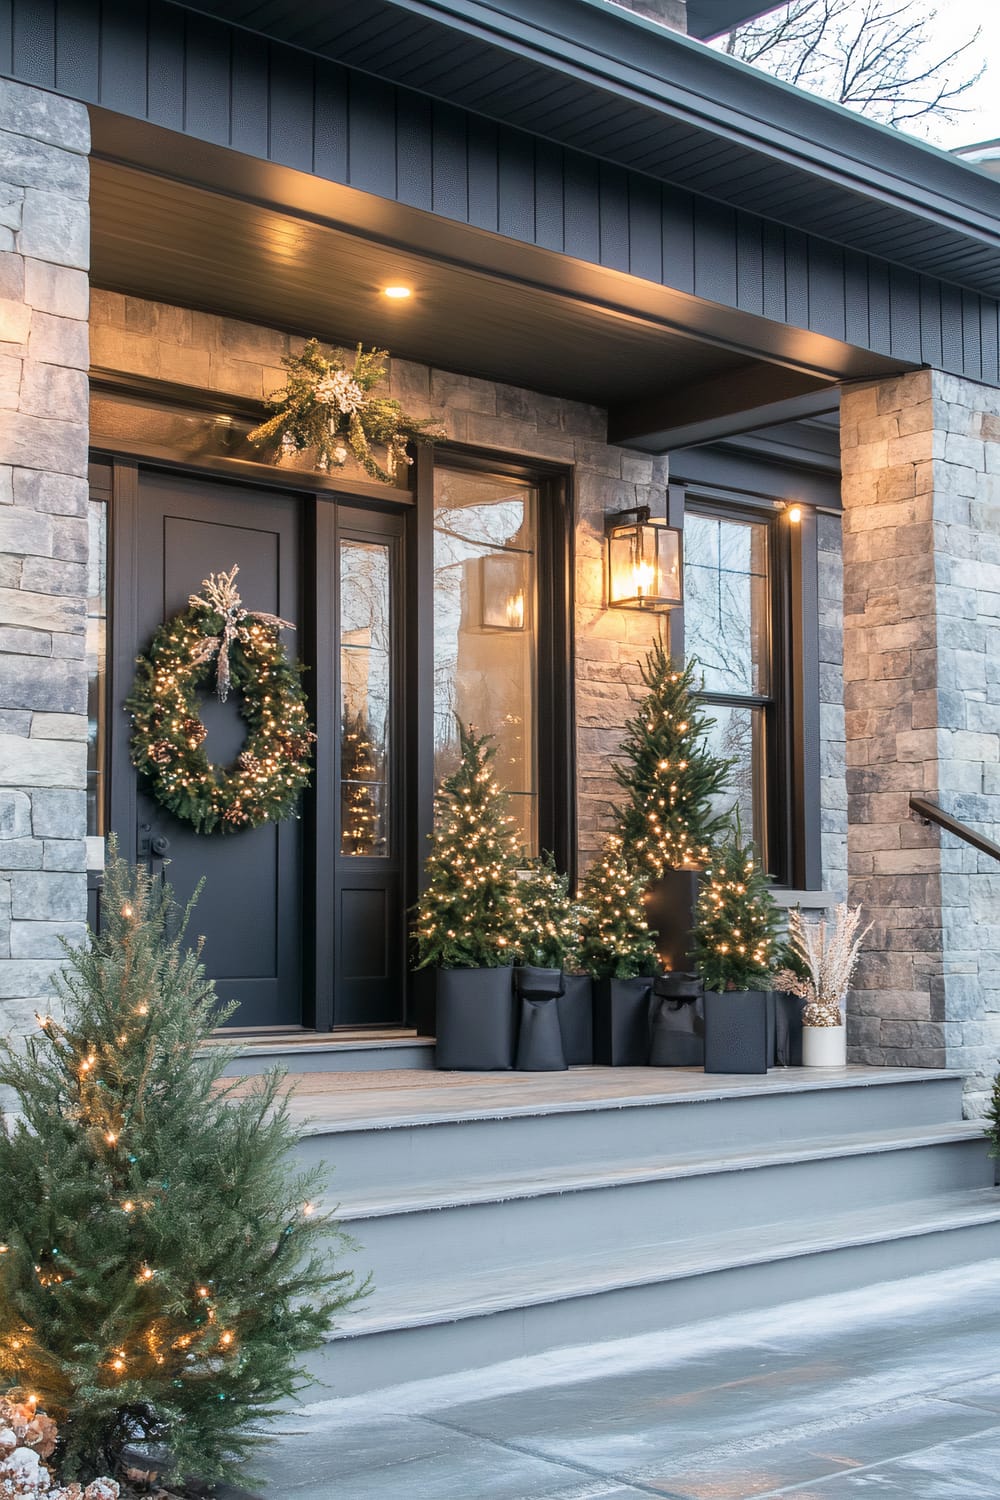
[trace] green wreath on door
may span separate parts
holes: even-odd
[[[213,574],[203,582],[201,594],[189,596],[188,608],[164,623],[157,631],[147,652],[137,658],[137,675],[125,706],[132,719],[131,757],[153,797],[178,818],[191,824],[198,833],[233,832],[296,816],[299,795],[309,780],[314,733],[309,721],[300,665],[289,659],[278,637],[280,628],[295,628],[277,616],[245,609],[236,587],[237,565],[229,573]],[[247,726],[246,744],[231,766],[212,765],[203,748],[206,732],[200,716],[200,694],[213,680],[218,697],[225,702],[232,687],[240,691],[240,713]]]

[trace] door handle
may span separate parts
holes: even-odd
[[[153,855],[158,858],[162,858],[169,852],[170,846],[170,841],[166,836],[158,835],[152,838],[150,842],[150,850]]]

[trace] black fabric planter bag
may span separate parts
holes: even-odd
[[[593,1017],[593,980],[588,975],[564,975],[564,992],[557,1002],[565,1059],[568,1066],[584,1066],[594,1064]]]
[[[773,992],[737,991],[720,993],[706,990],[704,995],[705,1011],[705,1073],[765,1074],[772,1062],[775,1052],[775,1015],[774,996]]]
[[[648,1026],[649,998],[653,982],[651,977],[598,979],[595,984],[593,1021],[594,1031],[594,1063],[605,1066],[645,1066],[648,1060],[649,1034]]]
[[[776,991],[774,995],[775,1005],[775,1062],[778,1066],[797,1067],[803,1065],[803,1028],[802,1015],[804,999],[786,992]]]
[[[515,990],[519,998],[543,998],[560,996],[564,989],[564,976],[560,969],[527,965],[514,967],[513,973]]]
[[[672,973],[655,978],[649,1005],[650,1043],[649,1048],[649,1065],[669,1067],[701,1067],[705,1063],[703,986],[695,974]]]
[[[557,997],[533,998],[526,996],[520,1000],[520,1022],[516,1062],[516,1069],[520,1071],[563,1071],[567,1069],[560,1028]]]
[[[447,1070],[478,1071],[510,1070],[513,1066],[515,1047],[515,999],[510,967],[497,968],[438,970],[436,978],[436,1067]]]

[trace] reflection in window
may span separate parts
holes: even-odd
[[[391,725],[391,556],[387,545],[343,539],[340,550],[341,796],[341,854],[350,856],[383,857],[389,853],[389,796],[388,777]]]
[[[434,733],[436,781],[453,769],[459,752],[457,718],[497,737],[497,776],[510,795],[527,853],[537,853],[536,696],[536,571],[538,490],[529,482],[471,470],[438,466],[435,471],[434,574]]]
[[[744,832],[751,833],[767,863],[767,729],[772,700],[769,553],[769,527],[766,522],[687,512],[684,527],[685,604],[684,609],[685,655],[697,658],[703,671],[706,706],[715,723],[708,736],[712,750],[734,761],[730,789],[716,800],[716,811],[727,811],[735,805]]]
[[[706,691],[737,695],[766,695],[769,690],[768,637],[768,526],[764,523],[736,521],[690,513],[685,519],[685,627],[686,655],[697,657],[703,669]]]
[[[85,646],[88,689],[87,702],[88,721],[87,736],[87,835],[101,838],[106,832],[105,732],[107,680],[107,505],[103,500],[91,499],[88,504],[88,563],[86,641]]]

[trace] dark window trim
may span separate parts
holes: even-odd
[[[805,507],[799,524],[784,523],[779,505],[717,486],[671,486],[671,523],[675,524],[688,512],[769,524],[770,605],[772,691],[769,696],[705,693],[706,704],[744,703],[765,708],[766,804],[767,862],[779,887],[794,889],[819,889],[822,883],[817,533],[815,512]],[[683,612],[675,612],[671,624],[672,652],[683,656]]]

